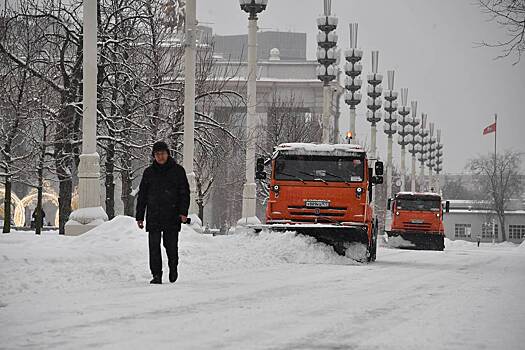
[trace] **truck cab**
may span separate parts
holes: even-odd
[[[401,192],[396,195],[394,199],[389,201],[387,209],[391,211],[390,215],[391,220],[386,226],[385,230],[389,238],[389,245],[403,248],[407,248],[427,250],[444,250],[444,233],[443,216],[444,212],[448,211],[448,202],[443,207],[441,195],[433,193]]]
[[[375,244],[377,224],[371,204],[372,186],[382,182],[382,162],[376,163],[376,175],[373,175],[373,169],[369,167],[369,161],[363,148],[357,145],[340,144],[336,145],[288,143],[276,147],[271,162],[270,193],[266,210],[266,225],[274,229],[284,229],[312,236],[325,243],[332,245],[340,255],[351,243],[360,243],[369,248],[369,255],[375,257]]]

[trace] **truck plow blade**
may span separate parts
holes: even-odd
[[[356,261],[363,262],[375,260],[375,245],[370,244],[366,226],[353,226],[309,224],[296,224],[292,225],[282,224],[272,224],[268,225],[263,225],[256,227],[251,227],[257,230],[265,229],[276,232],[295,232],[302,235],[313,237],[319,242],[332,246],[335,252],[342,256],[346,256]]]
[[[444,251],[444,237],[443,235],[424,232],[387,232],[388,239],[387,243],[387,247],[396,248],[418,250],[425,250]]]

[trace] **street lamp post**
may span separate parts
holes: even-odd
[[[186,171],[190,189],[190,203],[189,214],[192,225],[199,227],[203,224],[197,215],[198,211],[196,200],[196,179],[193,162],[194,158],[194,131],[195,109],[195,89],[196,57],[196,0],[186,0],[185,27],[185,54],[184,58],[185,72],[185,88],[184,111],[184,130],[183,153],[183,165]]]
[[[441,142],[441,130],[439,129],[437,130],[436,151],[435,168],[437,180],[436,181],[436,192],[440,194],[440,180],[439,176],[442,170],[442,166],[443,162],[442,158],[443,156],[443,145]]]
[[[381,97],[382,93],[382,89],[381,85],[383,78],[382,74],[378,74],[378,63],[379,51],[372,51],[372,73],[367,76],[368,85],[369,83],[367,94],[369,97],[367,100],[367,119],[371,124],[371,158],[376,160],[377,154],[377,124],[381,119],[381,113],[382,101]]]
[[[102,221],[107,221],[108,217],[101,205],[100,190],[100,158],[97,152],[97,142],[96,138],[97,132],[97,1],[83,0],[83,108],[82,131],[82,152],[78,169],[79,183],[78,187],[79,201],[79,209],[72,212],[65,228],[66,235],[80,235],[99,225]]]
[[[416,191],[416,156],[418,152],[417,147],[418,142],[417,137],[419,133],[419,124],[420,120],[417,117],[417,105],[418,107],[417,101],[412,101],[411,106],[412,118],[411,116],[409,124],[411,127],[410,131],[409,146],[409,151],[412,157],[411,172],[411,191],[414,192]]]
[[[408,116],[410,113],[410,107],[407,106],[408,98],[408,88],[401,88],[401,106],[399,109],[398,113],[400,116],[398,120],[399,127],[398,132],[399,136],[398,143],[401,147],[401,153],[400,158],[401,167],[400,171],[401,175],[401,183],[402,181],[401,189],[402,191],[406,190],[406,183],[405,179],[406,171],[406,147],[409,143],[409,135],[410,131],[409,129],[410,117]]]
[[[393,153],[393,135],[397,133],[397,116],[396,114],[398,106],[396,101],[398,97],[398,93],[394,91],[394,82],[395,72],[392,70],[387,72],[388,84],[388,91],[385,92],[384,96],[385,100],[384,107],[386,113],[384,121],[385,122],[384,129],[385,134],[388,136],[387,155],[387,165],[386,169],[387,187],[387,198],[391,198],[392,194]]]
[[[246,133],[247,140],[246,151],[246,180],[243,191],[243,197],[242,218],[238,221],[238,225],[259,224],[260,220],[256,216],[256,195],[255,172],[255,159],[256,155],[255,148],[255,141],[252,134],[256,125],[256,117],[257,93],[256,89],[257,71],[257,15],[265,10],[267,6],[268,0],[240,0],[241,9],[249,14],[248,56],[248,82],[247,93],[248,97],[247,108]]]
[[[358,23],[350,23],[350,49],[345,52],[345,57],[347,62],[345,65],[345,71],[347,76],[345,82],[345,88],[348,90],[345,95],[345,101],[350,107],[350,126],[349,130],[351,138],[354,140],[356,139],[356,106],[361,102],[362,98],[360,91],[362,85],[362,81],[359,77],[362,72],[362,65],[360,62],[362,58],[363,54],[362,50],[357,49],[357,43]]]
[[[418,160],[420,163],[420,191],[423,192],[425,187],[425,179],[424,177],[425,173],[424,171],[425,167],[425,163],[427,160],[427,147],[428,137],[429,133],[427,129],[427,123],[428,115],[423,113],[421,117],[421,127],[419,131],[418,142],[418,151],[419,155]]]
[[[437,141],[435,135],[434,137],[434,132],[435,128],[434,123],[430,123],[429,128],[428,150],[428,154],[427,165],[429,169],[428,180],[429,178],[429,190],[431,191],[435,191],[434,187],[433,178],[433,171],[435,159],[435,145]]]
[[[324,16],[320,16],[317,20],[318,29],[320,30],[317,36],[318,47],[317,54],[317,59],[320,65],[317,69],[317,73],[318,79],[322,81],[324,85],[323,90],[323,106],[322,129],[322,143],[330,143],[331,135],[331,94],[330,83],[338,76],[338,69],[337,64],[340,53],[336,48],[338,37],[335,31],[337,27],[338,21],[337,17],[331,15],[331,0],[324,0]]]

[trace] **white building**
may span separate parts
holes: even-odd
[[[478,237],[484,242],[492,242],[493,238],[497,242],[502,242],[502,233],[499,227],[499,221],[493,211],[487,210],[487,204],[479,201],[451,200],[450,212],[445,215],[444,220],[445,231],[446,237],[452,240],[458,239],[472,241],[477,241]],[[508,242],[520,243],[524,241],[525,237],[525,211],[520,200],[510,202],[509,210],[505,214],[505,230]]]

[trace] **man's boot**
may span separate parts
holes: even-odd
[[[169,276],[169,280],[172,284],[173,283],[178,279],[178,274],[177,267],[170,269]]]
[[[150,284],[162,284],[162,272],[161,274],[153,275],[153,279],[150,282]]]

